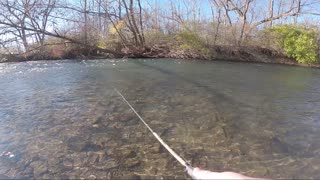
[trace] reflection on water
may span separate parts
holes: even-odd
[[[250,176],[274,178],[320,178],[320,114],[318,110],[320,106],[319,86],[320,71],[316,69],[271,65],[171,60],[151,60],[81,61],[52,61],[0,64],[0,152],[12,152],[15,156],[10,158],[5,156],[0,156],[0,175],[16,178],[158,178],[187,178],[185,171],[160,145],[114,91],[113,86],[118,88],[151,126],[168,144],[193,165],[216,171],[236,171]]]

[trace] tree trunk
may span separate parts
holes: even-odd
[[[88,34],[88,29],[87,22],[88,24],[87,17],[87,0],[84,0],[84,13],[83,11],[84,15],[84,44],[88,44],[88,36],[87,38]]]
[[[274,0],[269,0],[269,17],[272,19],[273,17],[274,2]],[[272,21],[271,19],[269,26],[270,28],[273,27],[273,19]]]
[[[25,25],[25,18],[27,17],[23,17],[20,23],[21,23],[21,29],[20,31],[21,37],[20,37],[23,43],[23,45],[26,53],[27,52],[29,51],[29,45],[27,39]]]

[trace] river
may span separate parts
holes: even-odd
[[[158,59],[139,59],[121,60],[41,61],[17,63],[0,63],[0,70],[0,160],[0,174],[12,178],[137,178],[145,179],[152,178],[187,178],[184,168],[163,149],[152,135],[132,112],[115,91],[114,87],[120,91],[155,131],[180,155],[194,166],[216,171],[233,171],[256,177],[277,178],[320,178],[320,69],[276,65]],[[9,152],[13,156],[4,155]]]

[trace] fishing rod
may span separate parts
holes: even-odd
[[[126,99],[117,88],[114,88],[117,93],[121,96],[124,102],[126,102],[126,103],[137,116],[141,121],[148,129],[153,135],[167,150],[178,162],[186,168],[188,172],[193,170],[193,167],[179,156],[174,150],[167,145],[157,133],[152,130],[152,129],[144,120],[137,112],[133,107]]]
[[[198,169],[200,168],[195,168],[193,167],[176,153],[174,150],[167,145],[157,133],[152,130],[152,129],[137,112],[117,88],[113,86],[114,89],[123,100],[130,108],[153,135],[160,143],[161,145],[165,147],[170,154],[182,165],[186,168],[187,173],[194,179],[260,179],[258,178],[253,178],[236,173],[232,172],[223,172],[219,173]]]

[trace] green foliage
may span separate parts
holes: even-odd
[[[316,43],[316,33],[314,30],[306,29],[301,27],[289,25],[282,25],[280,26],[276,26],[272,28],[267,30],[266,32],[269,32],[274,35],[276,42],[279,47],[283,49],[284,53],[289,57],[296,59],[298,63],[308,63],[306,64],[314,63],[318,61],[318,56],[317,51],[318,47]]]
[[[206,46],[206,45],[202,39],[194,32],[190,31],[183,31],[179,33],[178,33],[176,37],[176,39],[180,44],[179,48],[185,50],[195,50],[199,52],[205,56],[208,57],[212,56],[210,51]]]

